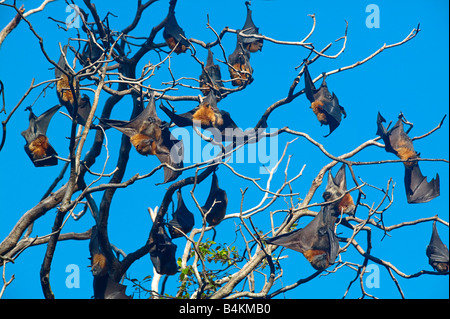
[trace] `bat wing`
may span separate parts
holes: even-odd
[[[175,227],[181,230],[186,234],[190,232],[194,226],[195,223],[194,216],[186,207],[182,197],[181,190],[179,190],[177,194],[178,205],[176,210],[173,214],[173,219],[169,223],[169,232],[172,239],[177,238],[183,235],[177,230],[172,227]]]
[[[438,233],[436,226],[436,221],[433,221],[433,227],[432,234],[430,242],[426,250],[426,255],[428,256],[430,265],[433,265],[433,263],[449,263],[449,252],[448,248],[442,241]]]
[[[427,181],[427,177],[423,176],[420,169],[418,164],[414,164],[412,168],[405,166],[405,174],[404,178],[405,188],[408,203],[424,203],[432,200],[440,195],[440,185],[439,174],[429,182]]]
[[[138,133],[137,129],[132,125],[130,125],[130,121],[126,121],[109,119],[104,119],[100,118],[99,121],[103,124],[114,128],[118,130],[122,133],[130,137],[131,137]]]
[[[327,120],[330,130],[329,134],[325,135],[325,137],[329,136],[340,124],[341,120],[341,117],[344,111],[343,107],[339,105],[339,102],[335,94],[333,93],[331,97],[331,99],[326,99],[323,104],[322,108],[324,112],[326,115]]]
[[[312,79],[306,62],[304,68],[305,91],[305,93],[307,98],[311,103],[315,101],[314,95],[316,94],[318,90],[316,88]]]
[[[66,63],[66,59],[64,56],[68,57],[67,56],[68,45],[64,45],[62,49],[62,50],[64,54],[65,55],[61,54],[59,59],[58,62],[58,66],[65,71],[69,71],[68,70]],[[55,67],[55,78],[60,78],[63,74],[63,72],[59,69]]]
[[[311,240],[310,236],[307,231],[303,228],[297,230],[270,238],[266,240],[269,244],[279,245],[280,246],[294,250],[298,252],[303,253],[311,249]]]
[[[150,252],[150,258],[157,273],[163,275],[174,275],[177,271],[177,265],[175,255],[177,247],[175,244],[173,244],[162,225],[160,225],[152,230],[152,233],[150,234],[152,242],[150,245],[149,254]]]
[[[28,146],[29,146],[28,142],[24,147],[26,153],[29,157],[30,159],[33,163],[35,167],[41,167],[54,166],[58,164],[58,160],[55,156],[59,155],[49,143],[46,150],[46,154],[44,157],[40,158],[35,158],[33,154],[30,150]]]
[[[170,132],[168,128],[164,128],[161,132],[161,139],[157,142],[159,143],[156,155],[161,163],[166,163],[172,167],[177,169],[179,168],[183,168],[184,150],[184,145],[182,140],[177,140]],[[168,167],[164,167],[164,183],[170,182],[174,180],[180,176],[182,172],[180,171],[175,171]]]
[[[38,117],[32,112],[31,107],[30,110],[29,121],[29,125],[28,129],[22,132],[22,136],[26,139],[27,143],[30,143],[40,135],[46,135],[46,134],[50,121],[54,115],[59,109],[62,105],[56,105],[46,111]]]
[[[416,154],[411,138],[408,136],[404,130],[404,126],[400,117],[396,123],[388,133],[389,141],[389,148],[386,148],[386,151],[396,154],[398,156],[398,152],[400,149],[404,149],[408,150],[411,154]]]
[[[132,299],[132,297],[125,294],[126,288],[126,286],[116,282],[112,280],[107,276],[106,288],[105,289],[104,295],[104,299]]]
[[[176,114],[170,110],[162,104],[161,103],[160,107],[168,116],[171,120],[175,124],[180,127],[185,127],[194,125],[193,124],[193,118],[192,120],[193,115],[199,108],[197,107],[190,111],[185,113],[180,114]]]

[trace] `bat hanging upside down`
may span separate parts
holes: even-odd
[[[187,50],[189,46],[189,42],[185,38],[185,34],[182,28],[179,26],[175,16],[175,11],[176,0],[171,0],[169,6],[169,11],[167,17],[167,21],[165,27],[163,31],[163,36],[170,49],[173,50],[177,54],[183,53]]]
[[[183,167],[183,155],[184,149],[182,141],[176,139],[170,132],[167,123],[160,120],[156,112],[154,96],[152,95],[149,103],[143,111],[131,121],[126,121],[106,119],[100,119],[101,123],[108,125],[118,130],[129,137],[132,144],[140,155],[155,155],[161,163],[166,163],[175,169]],[[168,167],[164,167],[164,183],[175,180],[182,172],[175,171]]]
[[[252,11],[249,7],[251,2],[247,1],[246,0],[245,4],[247,8],[247,14],[245,23],[241,30],[236,30],[246,35],[259,35],[259,28],[255,26],[255,25],[252,19]],[[250,52],[255,53],[253,52],[262,51],[263,39],[259,39],[254,37],[245,37],[238,34],[238,41],[243,44],[243,47]]]
[[[419,167],[419,163],[416,161],[403,162],[405,168],[404,181],[406,194],[408,203],[424,203],[430,201],[440,195],[440,187],[439,176],[437,173],[435,179],[433,179],[429,182],[427,182],[427,177],[423,176]],[[400,114],[397,122],[388,132],[382,123],[386,121],[378,111],[377,122],[377,134],[384,140],[386,152],[392,153],[402,160],[409,160],[418,159],[419,155],[415,150],[411,139],[404,130],[403,121],[403,114]]]
[[[448,248],[442,241],[438,233],[436,226],[436,219],[433,223],[432,235],[428,247],[427,245],[426,254],[429,259],[429,264],[436,270],[441,273],[445,273],[449,271],[449,252]]]

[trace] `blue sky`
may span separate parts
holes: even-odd
[[[434,128],[448,111],[449,100],[448,87],[448,1],[346,1],[345,5],[335,1],[271,1],[253,0],[252,4],[253,18],[261,33],[277,40],[299,41],[311,30],[312,20],[307,14],[315,14],[317,21],[315,32],[310,39],[319,50],[332,41],[334,46],[326,53],[337,54],[343,42],[333,42],[344,34],[345,20],[349,22],[347,48],[338,59],[321,58],[310,67],[312,77],[362,60],[384,45],[401,41],[420,23],[421,31],[416,38],[401,46],[387,50],[362,66],[330,76],[327,80],[330,90],[335,92],[348,115],[339,128],[327,138],[328,128],[319,126],[305,96],[275,110],[269,118],[269,128],[286,127],[308,133],[334,155],[338,156],[375,137],[377,111],[389,121],[395,121],[400,111],[415,125],[409,136],[419,136]],[[23,213],[37,204],[48,186],[60,172],[62,166],[35,169],[23,149],[24,141],[20,133],[28,127],[26,107],[35,101],[41,90],[36,88],[28,97],[10,120],[5,147],[0,153],[0,240],[4,238]],[[254,126],[266,107],[285,97],[297,73],[295,69],[309,53],[305,48],[277,45],[266,41],[262,51],[251,55],[254,82],[243,91],[230,95],[218,106],[230,112],[235,122],[243,128]],[[128,253],[144,244],[152,223],[146,209],[160,204],[166,185],[155,186],[162,178],[162,171],[150,179],[144,179],[126,189],[118,190],[113,200],[109,223],[110,241]],[[363,180],[384,189],[390,176],[395,182],[394,203],[384,216],[385,225],[390,225],[436,215],[449,221],[448,164],[441,162],[421,162],[422,172],[431,179],[438,171],[441,178],[441,196],[428,203],[408,206],[404,193],[402,163],[355,167],[355,174]],[[0,78],[6,86],[7,113],[15,106],[35,77],[37,83],[54,78],[54,73],[40,51],[38,42],[23,21],[7,38],[0,49]],[[424,252],[431,235],[431,221],[393,231],[381,241],[384,233],[375,229],[372,234],[373,255],[394,264],[402,273],[413,274],[423,269],[432,271]],[[234,29],[241,28],[245,20],[245,1],[214,2],[203,0],[187,1],[179,0],[176,9],[177,20],[188,36],[208,42],[215,39],[214,33],[206,29],[207,13],[213,28],[218,32],[226,26]],[[52,288],[57,298],[89,298],[92,294],[92,278],[88,266],[88,241],[58,243],[51,273]],[[6,271],[7,278],[14,274],[16,278],[6,291],[3,298],[42,298],[38,272],[46,249],[44,245],[31,248],[22,253],[14,265],[8,264]],[[305,164],[304,175],[292,184],[294,191],[304,196],[317,172],[331,161],[304,139],[300,138],[288,148],[288,154],[293,154],[288,173],[293,178]],[[68,38],[77,36],[74,28],[66,32],[57,28],[48,16],[64,21],[68,15],[64,1],[48,4],[45,11],[32,15],[29,19],[39,34],[44,37],[44,48],[55,61],[59,56],[58,40],[64,45]],[[337,272],[318,278],[278,297],[293,298],[341,298],[354,276],[354,271],[344,267]],[[449,298],[449,277],[426,275],[413,279],[404,279],[396,275],[406,298]],[[229,200],[228,213],[238,213],[241,199],[240,188],[250,187],[244,202],[244,209],[252,208],[263,195],[222,167],[218,173],[221,187],[227,191]],[[449,158],[448,118],[442,128],[425,139],[415,141],[414,145],[423,158]],[[289,257],[280,261],[284,271],[281,284],[288,285],[311,274],[315,271],[300,253],[284,251]],[[121,30],[132,21],[136,5],[123,1],[109,1],[96,4],[101,17],[109,11],[118,16],[109,18],[114,30]],[[63,158],[68,156],[69,119],[58,113],[49,127],[48,134],[54,147]],[[169,1],[158,1],[144,13],[141,22],[132,35],[147,36],[153,26],[165,16]],[[170,59],[175,79],[183,76],[198,77],[202,70],[188,53]],[[154,158],[141,156],[132,148],[124,180],[137,173],[146,174],[159,162]],[[387,271],[380,266],[380,287],[366,291],[382,298],[398,298],[399,294]],[[220,243],[232,243],[238,220],[228,219],[218,226],[216,241]],[[131,278],[142,279],[153,272],[149,256],[144,256],[126,274]],[[353,160],[366,161],[396,159],[378,147],[371,147],[358,154]],[[42,236],[50,233],[55,213],[52,209],[34,225],[33,236]],[[121,134],[117,132],[107,131],[111,156],[105,171],[114,170]],[[260,179],[264,186],[268,175],[260,175],[261,163],[236,163],[235,170]],[[48,90],[35,104],[33,110],[38,114],[58,103],[54,90]],[[80,221],[68,220],[63,232],[82,232],[94,225],[91,216],[86,215]],[[80,267],[80,288],[67,288],[65,281],[68,275],[65,268],[72,263]],[[372,3],[378,5],[380,12],[380,28],[368,28],[366,6]],[[130,100],[123,99],[115,108],[111,118],[129,118]],[[255,225],[266,233],[270,228],[269,211],[264,211],[255,218]],[[152,86],[157,87],[171,79],[164,67],[151,80]],[[196,189],[198,201],[204,203],[210,183],[210,177]],[[351,246],[342,256],[343,260],[361,263],[363,259]],[[229,55],[235,47],[235,34],[226,34],[222,42]],[[0,6],[1,28],[13,17],[14,11]],[[272,190],[276,190],[284,180],[285,159],[273,182]],[[282,153],[286,143],[295,137],[283,134],[278,137],[278,155]],[[368,190],[367,204],[378,203],[381,193]],[[442,240],[448,245],[448,226],[437,224]],[[191,101],[173,104],[179,110],[189,110],[195,106]],[[347,298],[360,298],[360,290],[355,282]],[[157,54],[148,53],[141,62],[159,62]],[[185,188],[185,204],[194,211],[194,203]],[[286,208],[285,200],[279,199],[269,210]],[[104,151],[92,170],[100,171],[105,158]],[[174,95],[199,94],[188,89],[181,88]],[[168,279],[168,287],[176,287],[178,275]],[[183,239],[176,239],[179,256],[184,248]],[[199,59],[206,60],[206,51],[197,46]],[[321,202],[322,185],[312,201]],[[215,58],[222,59],[221,51],[214,47]],[[367,217],[367,210],[359,209],[360,218]],[[221,66],[223,77],[228,77],[227,69]],[[36,6],[25,1],[25,9]],[[108,95],[102,94],[100,103],[104,102]],[[157,35],[156,41],[162,41],[162,33]],[[89,138],[83,154],[90,148]],[[357,239],[365,243],[361,233]],[[345,235],[349,230],[338,228]],[[94,196],[99,202],[101,193]],[[6,115],[0,114],[1,122]],[[303,87],[303,78],[298,88]],[[349,187],[355,186],[348,180]]]

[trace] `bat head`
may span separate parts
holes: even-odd
[[[332,204],[336,209],[339,214],[347,214],[353,216],[356,208],[353,199],[349,193],[346,193],[347,189],[346,183],[345,164],[343,164],[334,178],[332,175],[331,170],[328,173],[328,179],[325,191],[322,195],[325,201],[331,201],[342,198]]]

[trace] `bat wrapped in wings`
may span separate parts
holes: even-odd
[[[222,221],[225,216],[228,202],[227,195],[226,191],[220,188],[219,187],[218,179],[216,174],[214,171],[211,184],[210,192],[206,200],[205,205],[201,207],[204,216],[206,214],[206,222],[211,226],[216,226]]]
[[[174,239],[183,236],[180,230],[185,234],[190,232],[194,226],[195,222],[193,213],[188,210],[184,202],[182,197],[181,190],[178,190],[177,195],[177,199],[178,203],[177,208],[173,214],[173,218],[168,222],[169,228],[169,233],[172,239]]]
[[[252,73],[253,75],[253,69],[250,63],[250,54],[248,50],[244,48],[241,42],[237,41],[236,47],[234,51],[228,56],[230,78],[232,79],[232,86],[241,86],[245,84],[251,84],[253,80]]]
[[[37,117],[33,112],[30,106],[26,109],[30,111],[29,118],[29,128],[20,134],[25,138],[26,142],[24,148],[26,153],[33,163],[35,167],[52,166],[57,165],[58,159],[55,157],[57,154],[53,147],[52,147],[46,134],[50,120],[62,105],[56,105],[43,113]]]
[[[309,72],[308,67],[308,62],[305,60],[304,72],[306,98],[311,102],[311,108],[316,116],[321,125],[328,125],[330,130],[329,134],[325,135],[325,137],[329,136],[340,124],[342,115],[346,116],[345,110],[339,103],[337,96],[333,93],[331,94],[326,83],[326,73],[323,73],[322,85],[317,89],[316,89]]]
[[[445,273],[449,271],[449,252],[448,248],[442,241],[438,233],[436,226],[436,219],[433,223],[432,235],[429,244],[426,249],[426,254],[429,259],[429,264],[436,270],[441,273]]]
[[[219,65],[214,64],[213,55],[212,51],[208,47],[208,53],[207,62],[202,73],[199,78],[201,90],[204,96],[208,95],[211,87],[218,91],[220,94],[220,89],[224,87],[221,78],[221,73]]]
[[[170,239],[164,228],[163,224],[152,227],[150,235],[150,248],[149,250],[150,258],[157,273],[163,275],[174,275],[177,271],[178,266],[176,260],[175,255],[177,247]]]
[[[59,79],[56,84],[57,97],[58,97],[60,103],[65,106],[69,114],[75,122],[84,126],[91,110],[91,105],[89,97],[85,94],[81,95],[80,93],[79,82],[78,78],[74,75],[72,70],[68,66],[66,62],[68,49],[68,45],[64,45],[63,52],[60,56],[58,63],[59,67],[66,72],[69,76],[62,72],[59,68],[55,68],[55,78]],[[77,114],[73,115],[75,106],[77,106]],[[72,88],[70,87],[70,77],[72,81]],[[95,126],[91,127],[95,129]]]
[[[91,270],[94,278],[93,281],[94,299],[130,299],[133,297],[125,295],[126,286],[119,283],[111,279],[108,272],[109,268],[107,260],[105,256],[101,251],[98,237],[97,226],[93,226],[89,245],[91,265]]]
[[[163,36],[166,42],[171,50],[178,54],[183,53],[187,50],[189,46],[189,42],[186,40],[184,31],[179,25],[175,16],[175,7],[177,0],[170,0],[169,11],[167,16],[167,20],[163,32]]]
[[[156,112],[154,96],[152,95],[146,108],[142,110],[140,114],[130,121],[115,120],[107,119],[100,119],[100,122],[116,129],[129,137],[132,144],[140,155],[155,155],[161,163],[165,163],[173,168],[178,169],[183,167],[183,157],[184,151],[183,142],[177,139],[171,134],[167,123],[161,121]],[[169,167],[164,166],[164,184],[174,180],[182,173],[179,171],[175,171]]]
[[[242,43],[245,49],[253,53],[262,50],[263,43],[263,39],[259,39],[255,37],[242,36],[238,34],[238,41]],[[255,26],[252,17],[252,11],[249,7],[251,2],[247,1],[246,0],[245,4],[247,8],[247,14],[245,23],[242,30],[237,30],[241,33],[247,35],[259,35],[259,28]]]
[[[303,228],[267,239],[266,241],[270,244],[282,246],[302,253],[314,269],[319,270],[324,270],[330,265],[334,263],[339,251],[339,243],[334,230],[334,226],[336,219],[334,209],[332,205],[324,205],[314,219]]]
[[[427,177],[423,176],[417,161],[411,161],[409,162],[404,162],[405,173],[404,174],[404,181],[406,194],[408,203],[424,203],[430,201],[440,195],[440,183],[438,174],[429,182],[427,181]],[[418,159],[419,155],[415,150],[411,139],[404,130],[403,120],[403,116],[401,113],[395,125],[389,131],[381,124],[386,121],[378,111],[377,122],[377,133],[384,141],[386,151],[394,154],[402,160],[409,160]]]

